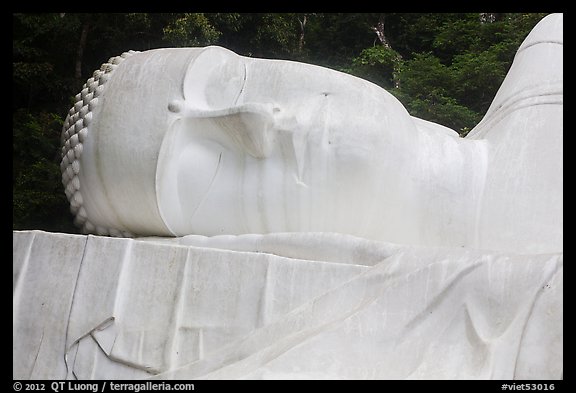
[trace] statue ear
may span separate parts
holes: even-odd
[[[182,101],[173,101],[169,106],[169,110],[173,112],[178,113],[184,118],[193,119],[207,119],[212,122],[215,128],[223,130],[234,142],[250,155],[256,158],[263,158],[268,156],[272,150],[274,143],[274,112],[278,110],[271,104],[266,104],[250,103],[228,108],[211,110],[201,110],[192,108]]]

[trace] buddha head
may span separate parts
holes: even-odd
[[[448,246],[467,246],[503,250],[549,252],[562,248],[562,15],[548,15],[527,37],[484,119],[464,139],[448,128],[410,116],[400,102],[381,87],[351,75],[305,63],[244,57],[222,47],[156,49],[143,52],[128,52],[109,60],[88,80],[65,122],[62,137],[62,178],[75,220],[85,233],[116,236],[170,236],[294,232],[334,232],[399,243]]]
[[[412,202],[417,169],[413,149],[417,148],[418,128],[413,119],[392,95],[376,85],[353,76],[318,66],[288,61],[247,58],[220,47],[160,49],[143,52],[129,52],[111,59],[87,81],[64,125],[62,155],[63,182],[77,223],[85,232],[117,236],[148,235],[170,236],[313,231],[340,232],[364,235],[377,232],[388,238],[410,231],[417,225]]]

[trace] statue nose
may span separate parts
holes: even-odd
[[[196,109],[187,105],[185,101],[177,100],[171,102],[168,106],[169,111],[176,113],[184,118],[191,119],[208,119],[216,124],[218,129],[225,131],[238,146],[255,158],[266,158],[270,153],[274,144],[274,115],[279,109],[270,104],[250,103],[240,105],[221,109],[208,110],[204,109]]]

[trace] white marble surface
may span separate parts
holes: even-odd
[[[411,247],[328,233],[279,234],[142,240],[26,231],[14,233],[14,336],[13,359],[15,379],[103,378],[108,379],[440,379],[561,379],[563,368],[563,316],[562,312],[563,264],[562,254],[521,255],[459,248]]]
[[[524,41],[505,80],[482,122],[464,139],[440,125],[413,118],[389,93],[367,82],[326,69],[297,63],[244,58],[217,47],[128,52],[109,61],[88,83],[68,117],[63,138],[63,182],[78,224],[86,231],[115,237],[22,231],[13,232],[13,378],[18,379],[106,378],[111,379],[276,379],[560,379],[563,374],[563,83],[562,14],[547,16]]]
[[[333,232],[405,244],[437,246],[459,246],[521,252],[554,252],[562,248],[563,201],[562,197],[563,107],[563,15],[556,14],[545,17],[521,45],[511,68],[484,119],[465,139],[443,126],[410,116],[400,102],[384,89],[359,78],[322,67],[296,62],[243,57],[221,47],[160,49],[143,52],[127,52],[110,60],[88,81],[64,125],[62,156],[63,180],[77,222],[86,233],[117,236],[170,236],[292,232]]]
[[[481,202],[478,207],[479,215],[477,223],[478,243],[487,248],[513,250],[520,252],[545,252],[563,249],[563,15],[554,14],[546,17],[538,24],[520,46],[512,65],[484,118],[469,134],[467,139],[486,141],[488,148],[492,153],[487,156],[487,169]]]

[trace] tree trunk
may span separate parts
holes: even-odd
[[[479,16],[480,22],[483,24],[488,23],[492,23],[496,21],[496,18],[497,14],[495,13],[480,13]]]
[[[75,66],[75,79],[80,81],[82,77],[82,65],[83,55],[86,45],[88,32],[90,28],[90,22],[88,21],[83,23],[80,39],[76,55]]]
[[[307,21],[307,17],[304,13],[303,19],[298,18],[299,23],[301,28],[300,32],[300,36],[298,50],[299,48],[299,53],[302,53],[304,45],[305,39],[305,28]]]
[[[379,41],[384,47],[388,49],[393,49],[389,43],[386,37],[384,28],[385,24],[385,14],[380,14],[379,19],[376,25],[371,28],[376,34]],[[397,77],[397,75],[394,75],[394,88],[400,88],[400,81]],[[400,62],[402,60],[402,56],[399,54],[397,54],[396,62]],[[394,72],[396,74],[396,68]]]
[[[373,26],[372,29],[376,34],[378,39],[383,46],[387,48],[391,48],[386,38],[384,29],[385,23],[385,16],[384,14],[380,14],[379,19],[376,26]]]

